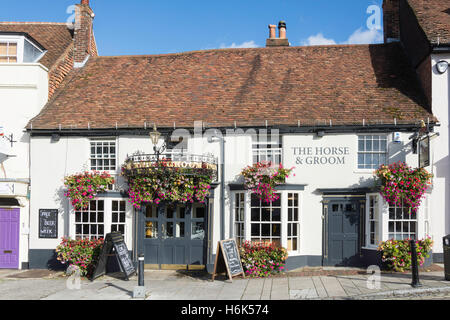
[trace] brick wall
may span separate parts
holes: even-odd
[[[400,0],[383,0],[383,13],[384,35],[384,43],[388,42],[388,39],[400,39],[399,9],[400,5]]]

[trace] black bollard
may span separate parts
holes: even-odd
[[[144,255],[142,254],[140,254],[138,258],[138,286],[143,287],[144,287]]]
[[[419,275],[417,259],[417,255],[416,244],[415,240],[411,240],[410,242],[411,256],[412,276],[412,281],[411,286],[415,288],[417,287],[421,287],[422,286],[420,283],[419,279]]]
[[[144,285],[144,256],[145,255],[141,254],[138,257],[138,286],[134,288],[133,293],[133,298],[146,298],[146,289]]]

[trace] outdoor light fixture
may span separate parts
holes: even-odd
[[[438,72],[441,74],[445,73],[448,69],[449,63],[446,61],[442,60],[438,62],[436,66]]]
[[[325,131],[318,131],[317,133],[317,137],[321,138],[325,136]]]
[[[161,133],[157,131],[156,125],[154,124],[152,133],[151,131],[150,134],[150,138],[154,146],[155,149],[158,143],[161,136]]]
[[[158,131],[155,124],[154,124],[152,133],[151,131],[150,134],[150,138],[152,142],[154,151],[157,157],[157,161],[159,161],[160,154],[163,153],[166,147],[167,146],[163,144],[162,146],[158,148],[157,145],[161,136],[161,133],[159,132]]]

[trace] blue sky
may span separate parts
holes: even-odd
[[[167,0],[163,1],[145,0],[91,0],[91,5],[96,15],[94,29],[100,55],[118,55],[155,54],[228,47],[249,47],[264,46],[268,33],[268,24],[277,24],[281,20],[287,21],[287,35],[292,46],[322,44],[345,43],[371,43],[382,42],[382,30],[368,30],[367,21],[372,15],[366,12],[369,6],[375,5],[381,8],[382,0],[240,0],[217,1],[213,0]],[[9,1],[2,0],[0,4],[0,21],[29,21],[66,22],[71,15],[66,9],[80,0],[31,0]]]

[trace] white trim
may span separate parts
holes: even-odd
[[[280,242],[282,247],[287,249],[288,235],[288,194],[293,193],[298,194],[299,198],[298,211],[298,222],[299,226],[297,230],[298,234],[297,239],[297,250],[288,252],[289,256],[297,256],[301,255],[302,247],[303,226],[303,196],[302,191],[296,190],[281,190],[276,192],[281,195],[281,208],[280,212],[281,216],[280,222],[281,226],[280,235],[281,233]],[[232,226],[231,231],[230,238],[235,238],[235,224],[236,194],[244,194],[244,236],[244,241],[251,241],[252,238],[251,233],[251,191],[236,190],[231,192],[231,198],[230,205],[231,212],[229,220]],[[307,241],[303,242],[307,244]]]
[[[356,149],[355,160],[356,168],[352,171],[356,174],[372,174],[376,169],[372,168],[366,169],[368,168],[359,168],[359,137],[362,136],[386,136],[386,149],[385,153],[386,159],[386,164],[390,163],[389,162],[389,157],[390,153],[389,146],[390,142],[391,142],[389,138],[390,137],[390,133],[379,133],[375,134],[367,133],[357,133],[356,136]],[[383,152],[372,152],[375,154],[380,154]]]

